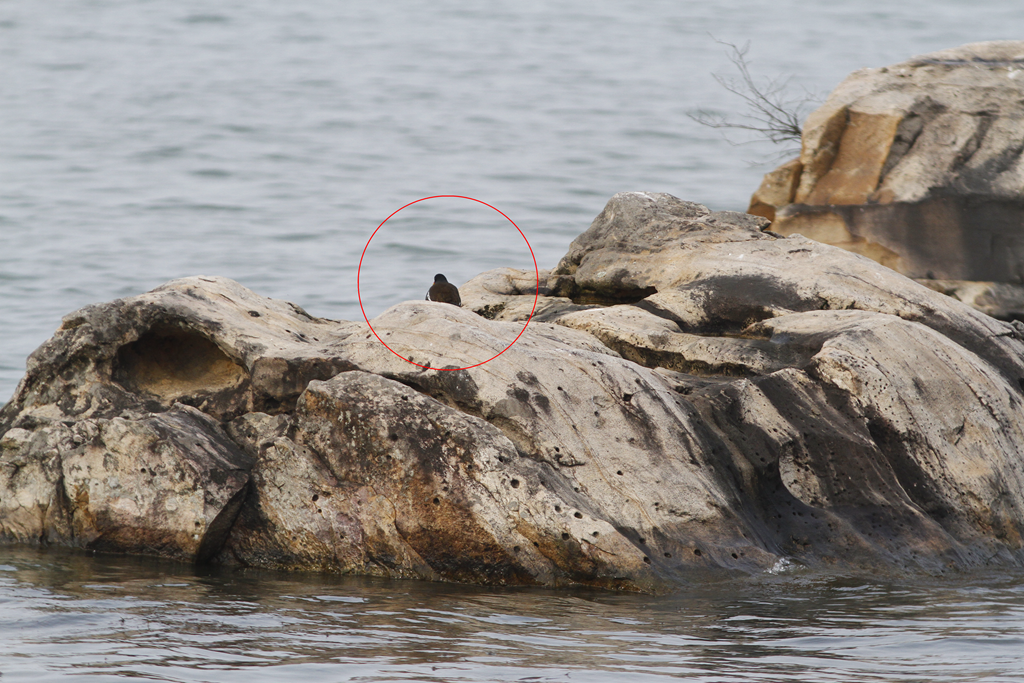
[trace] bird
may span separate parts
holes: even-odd
[[[429,289],[425,298],[429,301],[447,303],[458,306],[462,306],[458,288],[454,285],[448,282],[446,278],[443,274],[436,274],[434,278],[434,283]]]

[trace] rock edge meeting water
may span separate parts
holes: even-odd
[[[738,106],[710,75],[733,73],[715,37],[751,47],[757,74],[793,77],[794,92],[826,93],[851,71],[973,41],[1017,38],[1018,3],[991,2],[983,9],[957,2],[859,3],[815,8],[799,3],[588,3],[472,9],[452,3],[344,7],[322,2],[166,4],[99,1],[52,8],[17,1],[0,6],[0,58],[6,83],[0,97],[0,402],[10,398],[30,352],[53,334],[63,315],[89,304],[140,294],[176,277],[202,274],[230,276],[261,294],[301,304],[316,316],[361,321],[355,294],[355,262],[368,235],[392,210],[417,197],[448,192],[482,197],[512,216],[530,239],[542,267],[552,267],[613,193],[626,190],[663,191],[719,209],[743,209],[764,172],[775,165],[773,148],[731,145],[686,117],[697,108],[732,113]],[[689,588],[668,599],[571,591],[503,590],[295,574],[202,571],[141,559],[7,547],[0,549],[0,668],[5,680],[144,677],[165,680],[275,680],[297,674],[316,680],[669,680],[1020,680],[1024,603],[1019,575],[986,573],[905,580],[807,574],[803,569]],[[487,269],[506,266],[518,243],[500,243],[486,218],[453,209],[414,220],[383,247],[370,303],[374,316],[396,302],[422,298],[422,282],[440,271],[459,284]]]

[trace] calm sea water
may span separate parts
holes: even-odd
[[[923,0],[823,3],[797,0],[465,2],[403,0],[369,3],[327,1],[0,0],[0,402],[11,395],[29,352],[52,334],[62,315],[86,304],[141,293],[177,276],[228,275],[264,295],[291,300],[319,316],[359,320],[356,272],[364,244],[383,219],[417,198],[442,194],[471,196],[497,207],[523,230],[541,267],[551,267],[616,191],[664,191],[720,209],[742,209],[780,150],[760,144],[736,145],[687,118],[698,109],[740,115],[743,105],[712,78],[735,73],[719,40],[750,45],[749,61],[758,78],[790,77],[790,93],[824,95],[851,71],[973,41],[1020,38],[1020,0]],[[0,669],[4,681],[89,674],[177,680],[279,680],[297,671],[312,680],[607,680],[691,677],[701,680],[1024,680],[1024,597],[1019,579],[1001,577],[890,585],[857,580],[783,576],[689,590],[667,602],[627,596],[507,591],[259,575],[203,574],[134,561],[2,551],[0,578]],[[457,283],[496,266],[533,267],[529,249],[507,219],[483,205],[453,198],[416,203],[387,222],[368,248],[359,283],[369,316],[400,300],[421,298],[436,271]]]
[[[135,678],[164,681],[258,682],[303,681],[575,681],[651,683],[676,679],[720,683],[756,681],[787,682],[1018,682],[1024,679],[1024,577],[981,574],[937,581],[886,582],[853,576],[820,576],[797,571],[688,587],[667,598],[578,591],[495,590],[426,583],[257,572],[195,571],[149,560],[0,548],[0,670],[3,681],[46,681],[89,676],[88,680]]]

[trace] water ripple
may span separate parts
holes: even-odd
[[[988,575],[902,585],[852,577],[776,576],[696,586],[666,598],[573,591],[507,589],[493,590],[416,582],[220,570],[197,571],[149,560],[8,547],[0,550],[0,668],[7,680],[19,672],[56,679],[78,675],[152,678],[162,680],[252,681],[292,675],[315,681],[426,681],[617,680],[664,681],[682,678],[697,681],[1010,681],[1024,666],[1024,576]]]

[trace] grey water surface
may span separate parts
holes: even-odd
[[[366,240],[393,211],[432,194],[470,196],[498,208],[522,229],[541,268],[552,267],[615,191],[662,191],[718,209],[744,209],[763,172],[794,150],[711,131],[687,117],[700,110],[740,117],[744,103],[714,80],[737,76],[721,41],[750,46],[748,58],[758,80],[790,78],[786,91],[794,98],[825,95],[855,68],[886,65],[929,51],[981,40],[1019,38],[1024,16],[1018,0],[920,0],[826,3],[807,0],[573,0],[472,3],[449,0],[400,0],[366,3],[320,0],[175,0],[0,0],[0,401],[8,400],[24,370],[26,356],[58,328],[62,316],[87,304],[142,293],[174,278],[200,274],[229,276],[261,294],[295,302],[317,316],[361,321],[356,275]],[[360,293],[370,318],[397,302],[422,297],[437,271],[459,284],[495,266],[534,267],[527,244],[507,219],[481,204],[451,198],[419,203],[398,214],[373,238],[360,277]]]
[[[30,352],[55,332],[62,316],[86,304],[142,293],[172,278],[202,274],[228,276],[266,296],[290,300],[325,318],[360,320],[400,301],[421,298],[437,271],[459,285],[486,268],[552,266],[616,191],[659,190],[718,209],[744,210],[763,173],[792,151],[703,128],[687,116],[699,110],[739,117],[744,105],[713,78],[736,76],[722,41],[750,45],[749,60],[757,78],[787,78],[792,97],[823,96],[851,71],[969,42],[1021,38],[1024,16],[1019,0],[934,0],[819,2],[804,0],[463,2],[403,0],[367,3],[327,1],[0,0],[0,403],[10,398]],[[1024,593],[1020,576],[982,575],[889,581],[792,573],[690,587],[667,599],[628,595],[483,589],[400,582],[192,570],[148,561],[0,547],[0,681],[131,677],[159,680],[508,680],[1023,681]],[[496,208],[457,197],[419,202],[382,221],[408,203],[433,195],[471,196]]]
[[[0,670],[3,681],[110,680],[125,678],[166,681],[532,681],[657,682],[677,679],[721,683],[752,681],[1020,682],[1024,676],[1024,577],[982,573],[943,579],[885,580],[809,573],[791,568],[778,573],[684,587],[676,595],[656,597],[574,590],[490,589],[421,582],[209,569],[202,572],[153,560],[0,547]]]

